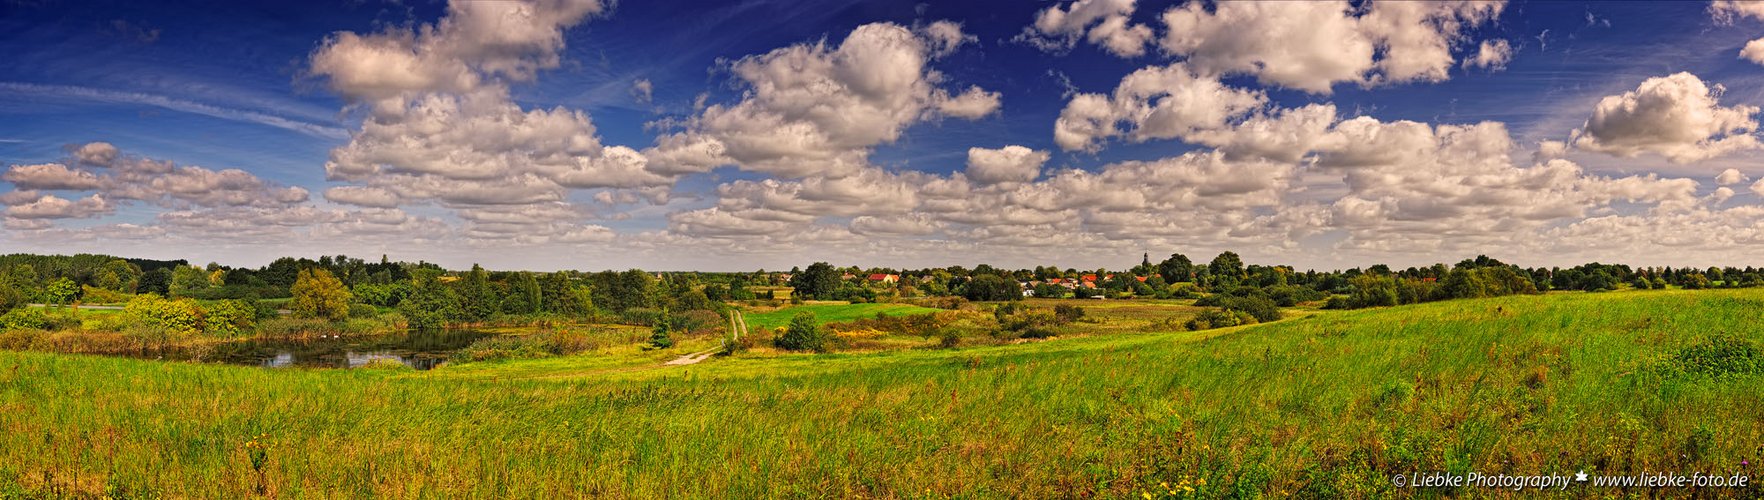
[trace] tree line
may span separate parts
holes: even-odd
[[[915,298],[959,298],[974,301],[1007,301],[1024,297],[1118,297],[1201,298],[1202,304],[1242,313],[1232,318],[1214,317],[1215,322],[1247,321],[1266,314],[1267,308],[1323,300],[1331,308],[1377,307],[1439,300],[1574,290],[1735,288],[1764,285],[1764,270],[1751,267],[1636,267],[1595,262],[1567,268],[1525,268],[1483,256],[1458,262],[1397,270],[1384,265],[1333,271],[1297,270],[1290,266],[1246,264],[1238,254],[1226,251],[1203,263],[1177,253],[1155,262],[1145,254],[1138,265],[1122,269],[1083,270],[1048,266],[1012,270],[983,265],[912,269],[837,267],[822,261],[786,272],[759,271],[730,273],[619,271],[491,271],[478,266],[456,272],[428,262],[369,261],[340,255],[315,258],[282,257],[260,267],[194,266],[183,260],[129,259],[106,255],[50,255],[16,254],[0,256],[0,311],[26,304],[121,303],[141,293],[170,300],[237,301],[237,307],[265,319],[281,312],[267,302],[288,299],[282,305],[294,316],[335,320],[394,309],[417,329],[480,323],[506,317],[585,317],[598,314],[650,326],[662,315],[691,325],[690,311],[720,311],[728,301],[767,300],[788,289],[792,300],[884,301]],[[143,310],[171,306],[144,303]],[[224,311],[215,316],[229,318],[239,315]]]

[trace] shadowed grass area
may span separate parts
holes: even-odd
[[[662,353],[612,347],[595,355],[449,366],[429,372],[394,370],[274,370],[0,351],[0,497],[20,493],[245,497],[260,487],[246,442],[268,443],[261,487],[277,497],[449,496],[634,497],[1079,497],[1306,495],[1325,498],[1389,496],[1391,474],[1434,470],[1520,473],[1681,471],[1749,472],[1755,477],[1764,430],[1764,373],[1752,368],[1764,328],[1764,291],[1550,294],[1317,314],[1269,324],[1208,331],[1106,335],[1006,346],[825,355],[760,354],[673,368],[659,363],[698,344]],[[1649,494],[1571,488],[1560,496]],[[1507,496],[1515,492],[1433,490],[1437,493]]]

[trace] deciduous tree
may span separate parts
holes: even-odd
[[[488,272],[475,263],[472,268],[464,277],[459,280],[457,285],[462,319],[472,322],[478,322],[490,318],[499,308],[500,302],[495,292],[494,286],[489,279]]]
[[[411,294],[399,303],[398,309],[406,317],[410,328],[418,330],[432,330],[444,327],[447,322],[459,316],[459,299],[453,289],[439,282],[440,270],[420,269],[411,273]]]
[[[351,294],[345,285],[331,273],[321,268],[313,268],[300,271],[296,280],[291,289],[292,299],[289,303],[290,310],[296,317],[319,318],[337,321],[347,318]]]
[[[840,289],[841,272],[825,262],[817,262],[800,272],[794,274],[788,283],[793,289],[793,296],[809,299],[826,299]]]

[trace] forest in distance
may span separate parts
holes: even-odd
[[[518,328],[577,323],[654,329],[652,345],[671,346],[674,332],[708,333],[732,322],[734,310],[812,305],[816,303],[891,304],[923,310],[961,310],[988,303],[995,321],[977,328],[926,323],[913,332],[958,344],[962,329],[988,331],[993,339],[1043,338],[1081,312],[1036,314],[1008,304],[1026,299],[1092,299],[1182,301],[1197,312],[1174,323],[1192,331],[1276,321],[1290,308],[1351,309],[1570,290],[1588,292],[1753,287],[1764,283],[1756,268],[1642,268],[1594,263],[1568,268],[1523,268],[1481,255],[1461,262],[1395,270],[1383,265],[1335,271],[1296,271],[1290,266],[1246,264],[1234,252],[1224,252],[1203,263],[1178,253],[1155,262],[1145,253],[1137,265],[1119,269],[1082,270],[1049,266],[1010,270],[987,265],[916,269],[841,267],[819,262],[786,271],[721,272],[579,271],[490,271],[475,265],[465,270],[449,270],[431,263],[322,256],[316,259],[285,257],[255,268],[82,254],[70,256],[21,254],[0,256],[0,346],[101,353],[207,344],[227,339],[387,335],[400,332],[444,329]],[[828,350],[818,334],[796,334],[788,344],[796,350]],[[502,346],[508,339],[484,339],[492,353],[532,346]],[[731,352],[753,342],[725,338],[720,351]],[[821,313],[849,317],[850,310]],[[565,349],[550,345],[542,349],[562,353]],[[825,323],[808,317],[803,325]],[[813,316],[813,307],[795,311]]]

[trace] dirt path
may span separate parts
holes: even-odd
[[[688,354],[667,362],[663,365],[668,366],[690,365],[701,362],[715,354],[715,350],[708,350],[696,353]]]

